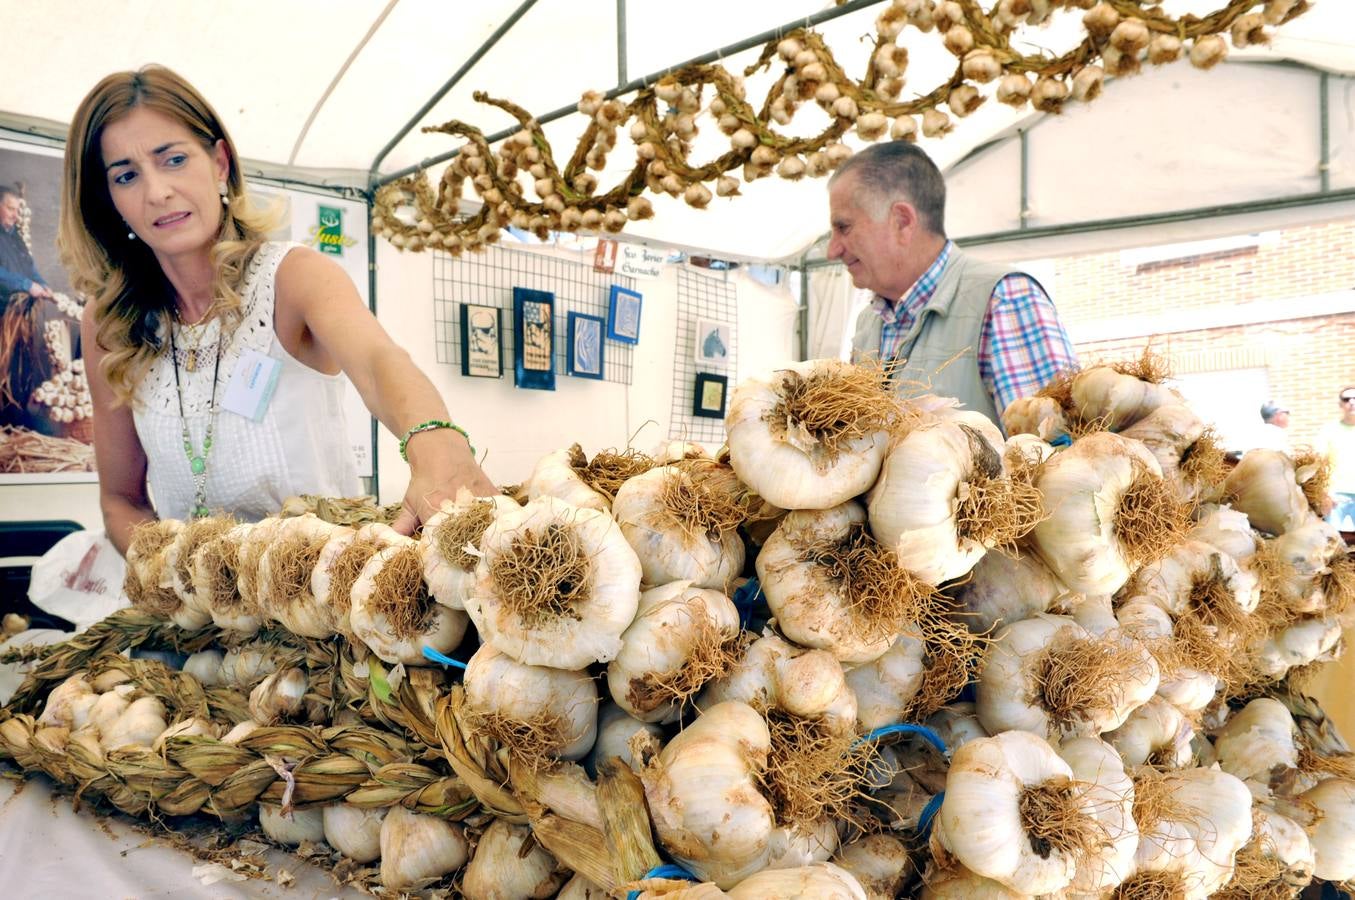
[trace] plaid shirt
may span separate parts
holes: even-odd
[[[1015,399],[1035,393],[1059,372],[1076,366],[1076,355],[1059,321],[1052,301],[1037,282],[1025,275],[1014,273],[1005,276],[995,285],[987,315],[981,329],[977,354],[980,377],[994,399],[995,407],[1000,413]],[[938,256],[905,296],[895,303],[877,295],[872,307],[882,318],[880,354],[883,360],[894,360],[917,316],[931,299],[950,258],[954,244],[948,240]]]

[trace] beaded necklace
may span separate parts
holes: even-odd
[[[174,330],[171,326],[170,338],[184,449],[195,485],[195,499],[191,518],[201,518],[211,515],[206,503],[206,493],[205,489],[207,460],[213,444],[213,432],[218,411],[217,400],[217,390],[219,379],[221,348],[220,335],[217,343],[208,421],[201,452],[196,454],[192,444],[185,411],[177,350],[174,340]]]

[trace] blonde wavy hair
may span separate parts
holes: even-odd
[[[106,352],[101,369],[119,403],[130,403],[140,379],[154,359],[168,350],[165,339],[176,309],[174,293],[151,250],[140,240],[127,240],[127,227],[115,208],[109,192],[101,146],[102,130],[141,106],[181,122],[211,153],[218,140],[225,144],[229,161],[227,197],[217,241],[212,249],[214,309],[223,316],[223,328],[238,321],[241,311],[240,291],[249,260],[275,226],[277,216],[248,202],[234,144],[217,114],[203,96],[178,74],[163,66],[150,65],[138,70],[114,73],[101,80],[80,103],[70,127],[65,154],[58,248],[75,290],[85,295],[94,320],[97,345]]]

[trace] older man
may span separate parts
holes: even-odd
[[[39,273],[29,250],[18,229],[21,206],[21,199],[17,189],[7,185],[0,185],[0,309],[10,293],[25,292],[37,297],[52,298],[52,293]]]
[[[1060,371],[1076,366],[1076,356],[1046,291],[1029,275],[969,258],[947,239],[944,227],[945,185],[939,169],[921,149],[900,140],[871,146],[843,163],[830,181],[831,238],[828,257],[844,262],[857,287],[872,290],[877,297],[858,319],[853,342],[853,359],[877,356],[887,361],[901,360],[894,380],[901,390],[919,393],[926,391],[954,397],[995,420],[1012,400],[1034,393]]]

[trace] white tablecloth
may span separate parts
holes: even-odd
[[[19,782],[0,777],[0,897],[85,900],[149,900],[155,898],[201,898],[205,900],[239,900],[258,897],[273,900],[325,900],[329,898],[359,898],[369,896],[353,888],[338,887],[328,873],[289,853],[270,849],[265,855],[270,863],[268,873],[275,878],[284,868],[296,878],[291,887],[258,879],[205,885],[192,871],[202,863],[188,853],[161,843],[117,818],[103,818],[92,815],[86,806],[76,814],[69,797],[53,794],[51,781],[39,776]]]

